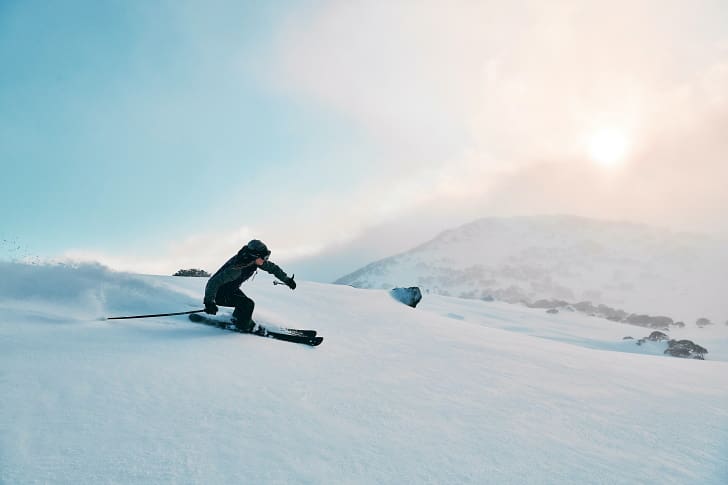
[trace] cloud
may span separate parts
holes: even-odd
[[[155,255],[142,252],[126,252],[122,251],[111,254],[107,252],[84,249],[72,249],[64,252],[59,259],[86,262],[99,262],[113,269],[151,274],[171,274],[178,269],[199,268],[214,271],[253,237],[254,232],[249,227],[240,227],[232,230],[222,231],[208,231],[189,236],[181,240],[167,242],[162,251],[154,251]]]
[[[618,216],[624,213],[653,220],[668,220],[695,190],[691,211],[711,213],[708,201],[722,205],[713,170],[725,151],[710,123],[725,116],[728,91],[728,34],[724,21],[728,8],[715,2],[697,2],[687,11],[679,1],[553,2],[443,2],[434,0],[421,2],[324,2],[317,7],[292,13],[279,34],[269,69],[272,82],[280,90],[336,110],[360,125],[381,150],[370,162],[373,176],[359,184],[374,200],[374,207],[389,208],[389,214],[403,214],[419,205],[446,204],[469,197],[485,210],[584,212],[586,206],[594,216]],[[585,152],[587,141],[598,130],[617,129],[629,138],[628,168],[608,175],[592,166]],[[537,190],[517,200],[499,192],[501,186],[523,195],[518,184],[530,187],[547,165],[547,180],[579,178],[588,172],[602,188],[599,203],[586,203],[571,194],[590,197],[589,191]],[[625,196],[646,206],[640,210],[622,210]],[[681,151],[690,164],[681,164],[661,147]],[[488,201],[499,199],[504,205],[495,209]],[[681,180],[690,182],[690,187],[673,188]],[[690,141],[704,139],[702,147]]]
[[[385,227],[376,238],[363,238],[368,246],[379,245],[381,255],[421,242],[419,238],[479,216],[545,213],[571,213],[585,216],[628,219],[697,229],[726,229],[728,223],[719,217],[728,206],[720,181],[726,180],[725,142],[728,89],[728,34],[724,22],[728,8],[718,2],[694,2],[688,10],[681,1],[548,2],[444,1],[426,0],[419,2],[319,2],[288,10],[284,22],[274,24],[273,42],[252,56],[246,49],[240,76],[256,75],[274,93],[317,112],[333,112],[362,132],[360,144],[345,148],[367,154],[349,157],[343,147],[283,169],[260,165],[261,173],[231,205],[249,208],[252,199],[257,213],[244,216],[247,224],[234,223],[168,244],[160,257],[133,253],[114,257],[87,250],[68,251],[69,256],[100,260],[116,268],[167,274],[182,267],[216,268],[251,237],[260,237],[272,247],[277,261],[294,263],[361,239],[373,227]],[[608,172],[590,162],[584,144],[596,130],[616,128],[629,135],[629,158],[620,169]],[[255,189],[266,185],[266,197]],[[358,166],[346,166],[352,157]],[[320,181],[335,171],[329,182]]]
[[[445,147],[449,156],[467,141],[506,160],[563,154],[575,144],[575,135],[585,123],[615,122],[639,125],[649,92],[671,90],[681,79],[690,83],[713,66],[711,55],[717,55],[726,36],[715,38],[696,30],[704,28],[705,18],[725,10],[705,2],[685,13],[678,2],[611,2],[607,4],[561,1],[544,6],[541,2],[521,2],[506,7],[500,2],[325,2],[322,7],[291,16],[280,34],[273,68],[276,83],[281,89],[313,98],[358,120],[384,144],[407,144],[403,151],[410,154]],[[673,20],[680,14],[684,23],[678,27]],[[726,89],[714,84],[719,96]],[[696,62],[695,53],[705,51]]]

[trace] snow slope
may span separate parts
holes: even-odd
[[[183,317],[119,321],[98,320],[101,316],[184,310],[198,307],[205,279],[117,274],[98,266],[28,266],[0,263],[0,484],[63,483],[72,484],[135,483],[689,483],[724,484],[728,479],[728,361],[699,361],[605,350],[612,336],[583,328],[595,322],[576,315],[560,320],[540,312],[512,313],[502,304],[424,296],[422,308],[412,309],[396,302],[383,291],[301,282],[295,292],[273,285],[262,274],[243,289],[257,301],[256,319],[270,323],[317,328],[327,339],[318,349],[227,332],[191,323]],[[591,336],[603,346],[579,341]]]
[[[638,224],[596,220],[569,216],[535,216],[533,217],[487,218],[444,232],[432,240],[407,252],[375,262],[339,279],[337,283],[363,288],[391,288],[395,286],[417,286],[432,293],[470,298],[493,297],[500,300],[512,302],[558,299],[570,302],[588,301],[639,314],[664,315],[692,326],[698,318],[707,317],[720,326],[728,320],[725,276],[728,265],[728,243],[704,236],[685,234]]]

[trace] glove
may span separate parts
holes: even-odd
[[[294,276],[296,275],[293,275],[285,281],[285,283],[291,290],[295,290],[297,285],[296,286],[296,282],[294,280]]]
[[[204,300],[205,309],[204,311],[208,314],[214,315],[218,312],[218,308],[216,304],[212,301],[206,300],[205,302]]]

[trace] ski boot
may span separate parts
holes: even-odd
[[[245,333],[254,333],[257,326],[251,318],[247,323],[242,322],[236,318],[233,317],[231,320],[232,325],[235,327],[238,332]]]

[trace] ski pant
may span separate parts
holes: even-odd
[[[252,320],[252,316],[255,304],[253,300],[249,298],[238,288],[230,292],[219,292],[215,300],[217,305],[228,307],[234,307],[233,317],[235,325],[239,328],[243,330],[249,331],[253,328],[254,324]]]

